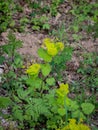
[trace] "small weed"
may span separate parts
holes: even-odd
[[[13,21],[12,17],[13,13],[13,11],[12,11],[14,7],[14,2],[11,0],[6,1],[8,2],[1,0],[0,3],[0,34],[5,31],[6,31],[7,28],[11,25],[12,25]],[[10,5],[10,3],[11,3],[11,4]],[[13,24],[13,26],[14,26],[14,25]]]
[[[98,13],[98,9],[97,11],[98,5],[97,3],[94,3],[90,4],[86,1],[82,1],[79,3],[79,7],[75,2],[72,6],[73,6],[73,10],[72,8],[71,12],[74,16],[74,22],[72,26],[73,31],[76,33],[82,30],[84,30],[94,37],[94,39],[98,37],[97,34],[98,30],[97,27],[98,19],[97,21]]]
[[[52,35],[54,37],[56,38],[54,39],[58,39],[63,42],[67,41],[67,37],[66,30],[64,23],[62,22],[61,26],[60,24],[58,28],[57,26],[57,29],[53,29],[50,33],[50,35]]]
[[[46,16],[42,16],[39,18],[40,17],[36,18],[36,17],[31,19],[31,24],[33,24],[32,29],[35,30],[41,30],[39,29],[49,30],[50,28],[50,26],[48,22],[48,18]]]

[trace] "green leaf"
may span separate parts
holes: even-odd
[[[53,78],[47,78],[46,80],[47,84],[51,86],[54,85],[55,85],[55,79]]]
[[[26,81],[27,84],[31,86],[29,87],[35,88],[39,88],[40,89],[42,84],[42,80],[39,78],[33,78],[35,79],[31,78],[28,78]]]
[[[22,102],[17,96],[13,95],[14,101],[18,103]]]
[[[45,76],[48,76],[51,71],[51,66],[48,64],[42,64],[41,67],[42,74]]]
[[[16,55],[16,57],[14,57],[14,63],[17,68],[20,67],[22,67],[23,63],[22,59],[20,55]]]
[[[10,98],[8,97],[4,97],[0,96],[0,108],[5,108],[9,106],[12,102]]]
[[[20,110],[22,109],[18,106],[16,106],[13,108],[13,112],[14,118],[15,118],[21,121],[23,121],[23,110]]]
[[[78,109],[79,107],[79,106],[76,101],[71,101],[71,103],[69,109],[72,111],[74,111]]]
[[[88,115],[92,113],[95,107],[93,104],[89,103],[82,103],[81,106],[82,109],[85,114]]]
[[[20,19],[20,24],[24,24],[29,23],[29,19],[25,17],[24,17]]]
[[[47,62],[51,62],[52,58],[52,56],[50,56],[47,52],[47,51],[42,48],[39,48],[38,50],[38,54],[40,58],[41,58],[45,61]]]
[[[75,25],[76,26],[73,26],[74,31],[77,33],[79,31],[79,27]]]
[[[74,34],[71,36],[75,39],[73,40],[79,41],[81,38],[82,37],[76,34]]]
[[[17,91],[18,96],[20,99],[27,100],[28,95],[31,93],[28,89],[26,90],[21,89],[23,88],[19,88]]]
[[[86,118],[83,113],[79,110],[75,110],[77,111],[72,112],[72,116],[73,118],[77,118],[80,119],[81,118],[85,120]]]
[[[61,116],[63,116],[67,113],[65,113],[65,109],[64,108],[60,108],[59,107],[58,112]]]
[[[8,44],[2,46],[3,52],[9,55],[10,56],[12,52],[12,46]]]
[[[66,62],[70,60],[71,60],[72,55],[72,51],[73,49],[69,47],[65,47],[63,51],[58,55],[57,55],[53,58],[51,63],[50,63],[52,67],[52,71],[54,72],[55,71],[59,74],[60,71],[64,69],[65,69],[66,65]]]
[[[3,63],[5,59],[5,57],[4,56],[0,56],[0,64],[4,64]]]
[[[48,29],[49,30],[50,29],[50,25],[47,23],[46,22],[43,26],[43,29]]]
[[[36,26],[32,26],[32,29],[35,30],[39,31],[40,30],[40,26],[34,25]]]

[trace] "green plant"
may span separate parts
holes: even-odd
[[[11,105],[13,104],[12,101],[8,95],[8,93],[6,97],[4,96],[0,96],[0,115],[1,119],[4,118],[2,119],[10,118],[9,114],[8,113],[4,113],[3,110],[7,111],[7,108]],[[0,130],[4,130],[2,126],[2,122],[1,124],[2,120],[0,120]]]
[[[60,114],[64,116],[65,114],[66,120],[66,124],[67,122],[70,117],[73,118],[78,119],[78,120],[82,118],[84,120],[88,119],[86,117],[86,115],[90,115],[93,111],[95,107],[92,103],[84,102],[80,103],[79,104],[77,100],[73,100],[70,98],[68,96],[69,91],[68,84],[61,84],[59,89],[57,89],[57,103],[59,107],[58,109]],[[88,109],[89,106],[89,111]]]
[[[9,66],[8,67],[10,71],[7,72],[9,73],[4,74],[5,78],[6,85],[10,84],[9,89],[9,95],[8,93],[9,98],[5,98],[0,97],[1,98],[0,102],[6,105],[6,106],[10,105],[10,98],[11,100],[11,111],[10,120],[12,120],[17,121],[18,127],[18,128],[23,130],[26,129],[40,129],[38,130],[45,129],[51,130],[55,129],[56,130],[65,126],[67,127],[68,121],[71,118],[79,119],[81,118],[86,119],[91,115],[95,108],[95,107],[92,103],[88,102],[84,102],[80,103],[75,99],[73,99],[69,98],[68,93],[69,95],[69,88],[68,84],[60,83],[57,89],[56,80],[52,75],[52,67],[50,63],[51,63],[52,59],[63,52],[64,48],[64,44],[61,42],[55,42],[55,41],[48,38],[44,38],[42,46],[38,50],[38,54],[41,59],[44,60],[40,63],[34,63],[27,67],[24,74],[20,74],[23,72],[17,69],[22,69],[21,66],[17,66],[14,60],[14,65],[13,67],[13,62],[9,63],[8,61]],[[13,48],[8,55],[11,59],[17,55],[16,50],[19,46],[18,45],[11,48]],[[9,40],[10,46],[12,46],[11,42],[12,43],[16,43],[15,45],[20,43],[20,42],[16,40],[14,36],[10,33]],[[4,45],[2,48],[4,52],[8,52],[7,48]],[[14,56],[12,52],[11,54],[12,50],[14,50],[14,54]],[[87,108],[90,107],[89,111],[88,112]],[[20,61],[18,64],[22,65],[21,64]],[[2,85],[5,84],[3,81]],[[10,67],[12,67],[12,71],[11,69]],[[6,75],[8,76],[6,79]]]
[[[0,48],[2,53],[3,59],[4,57],[3,55],[5,54],[5,59],[7,54],[8,55],[8,59],[9,61],[8,65],[12,65],[15,64],[16,61],[17,62],[18,62],[19,58],[18,60],[19,55],[16,50],[22,46],[22,42],[19,40],[17,40],[14,34],[11,33],[13,32],[9,32],[8,37],[8,43],[4,45],[0,46]],[[18,63],[16,63],[18,65],[20,64]],[[0,64],[2,64],[1,62]],[[17,61],[16,60],[17,58]]]
[[[30,8],[31,7],[35,9],[41,8],[40,7],[40,2],[38,1],[37,2],[33,2],[30,4]]]
[[[51,30],[50,35],[54,36],[55,38],[61,40],[59,41],[65,42],[67,39],[66,29],[64,23],[62,22],[59,26],[58,28],[58,25],[56,29],[52,29],[52,32]]]
[[[12,104],[11,99],[8,97],[6,97],[0,96],[0,110],[2,108],[6,108],[10,105]]]
[[[54,85],[55,85],[55,79],[50,77],[49,75],[51,71],[51,67],[49,63],[46,62],[50,62],[50,61],[59,51],[63,49],[62,43],[55,46],[54,45],[56,44],[49,42],[47,43],[45,38],[44,43],[46,43],[47,48],[48,49],[40,48],[38,51],[39,56],[42,57],[45,62],[44,64],[34,64],[29,67],[26,72],[29,76],[30,77],[26,79],[26,83],[29,87],[28,90],[24,91],[25,90],[19,90],[17,94],[18,94],[19,99],[26,100],[24,101],[28,103],[26,105],[24,102],[23,109],[21,109],[25,111],[19,112],[20,113],[24,113],[24,115],[20,115],[23,119],[19,118],[19,115],[18,117],[18,119],[21,119],[21,121],[25,120],[29,123],[30,127],[35,127],[37,124],[37,122],[42,122],[43,118],[49,120],[53,120],[53,116],[54,114],[51,110],[50,112],[51,106],[52,104],[50,103],[54,102],[53,96],[54,98],[54,93],[52,94],[50,94],[52,91],[53,90],[49,91],[49,88]],[[32,125],[30,122],[31,118],[32,119],[34,123]],[[28,100],[29,98],[25,98],[29,96],[27,95],[31,95],[30,96],[30,100]],[[49,98],[47,97],[51,97],[52,98],[52,102]],[[50,49],[52,49],[56,52],[51,52],[53,51]],[[48,125],[47,127],[49,127],[49,122],[48,120]],[[46,94],[43,92],[47,91],[47,93]],[[39,74],[39,72],[41,74],[41,78]],[[17,113],[19,109],[18,110],[16,109]],[[52,110],[54,106],[55,105],[53,105]],[[12,114],[18,115],[14,113]],[[53,127],[55,127],[54,126],[50,126]],[[45,55],[46,52],[46,57]],[[44,123],[46,124],[45,121]],[[56,123],[55,125],[56,128]],[[50,41],[50,39],[48,40]],[[43,53],[44,50],[44,54]],[[44,57],[42,56],[44,55]],[[45,47],[45,44],[44,45]],[[59,46],[60,45],[62,46]],[[48,57],[50,58],[47,58]]]
[[[21,31],[21,32],[25,30],[26,27],[29,22],[29,19],[25,17],[22,17],[20,20],[20,26],[19,31]]]
[[[81,1],[78,3],[79,5],[78,7],[77,3],[73,3],[72,5],[73,9],[71,11],[72,15],[74,15],[74,21],[72,27],[72,28],[75,33],[75,34],[81,30],[85,30],[87,32],[95,38],[96,38],[98,37],[97,34],[98,30],[97,27],[98,19],[97,21],[98,13],[98,9],[97,11],[98,5],[96,2],[91,4],[91,3],[86,2],[88,1]],[[75,38],[76,40],[76,37]]]
[[[18,3],[16,3],[15,6],[15,11],[18,12],[23,12],[23,7]]]
[[[83,63],[81,60],[81,65],[79,69],[78,68],[78,73],[81,73],[84,77],[85,75],[84,81],[83,79],[83,84],[84,82],[87,87],[88,85],[88,89],[92,91],[93,92],[94,92],[98,91],[97,89],[98,83],[98,77],[97,79],[98,75],[98,72],[96,71],[97,65],[97,54],[95,53],[87,53],[89,54],[85,53],[83,57],[84,57]]]
[[[60,3],[60,0],[52,0],[52,2],[50,6],[50,12],[52,16],[56,16],[57,14],[57,9]]]
[[[57,75],[56,78],[61,78],[62,80],[62,74],[61,74],[64,69],[66,69],[66,64],[70,59],[71,61],[72,53],[73,53],[73,49],[72,48],[68,46],[69,47],[66,46],[62,52],[62,53],[54,57],[51,62],[52,68],[52,72],[53,72]]]
[[[8,43],[7,43],[4,45],[0,46],[1,51],[1,55],[0,60],[1,61],[0,64],[6,64],[7,69],[8,69],[6,74],[5,72],[2,78],[5,79],[1,82],[3,82],[2,86],[6,89],[14,89],[15,86],[19,87],[17,86],[20,84],[20,80],[18,85],[18,81],[17,83],[13,82],[14,79],[14,81],[16,80],[17,82],[18,77],[17,72],[16,74],[17,69],[22,67],[23,63],[22,61],[22,57],[18,54],[16,50],[20,47],[22,46],[22,42],[19,40],[17,40],[14,34],[11,33],[13,32],[9,32],[8,37]]]
[[[50,28],[50,26],[48,22],[48,18],[45,16],[41,16],[40,18],[38,17],[39,18],[36,17],[31,19],[31,24],[33,24],[32,29],[35,30],[41,30],[39,29],[49,30]]]
[[[13,13],[13,11],[12,11],[14,7],[14,2],[11,0],[6,1],[8,2],[1,0],[0,3],[0,33],[4,32],[4,30],[5,32],[7,28],[11,25],[13,24],[10,23],[13,23],[12,17]],[[12,25],[14,26],[14,24]]]
[[[9,91],[9,96],[11,99],[13,103],[12,104],[12,116],[10,116],[11,119],[18,120],[19,126],[19,128],[23,129],[28,128],[35,128],[35,127],[40,125],[40,122],[46,124],[47,119],[48,120],[52,120],[54,115],[53,111],[49,111],[51,110],[51,106],[55,99],[54,98],[55,91],[53,89],[53,92],[48,89],[54,85],[55,85],[55,80],[52,76],[52,79],[49,75],[51,71],[51,67],[49,63],[45,62],[44,64],[36,64],[32,65],[28,68],[26,72],[28,75],[28,77],[25,75],[21,77],[19,77],[19,72],[20,72],[20,76],[22,71],[19,71],[17,70],[22,67],[21,61],[22,59],[17,60],[19,61],[18,63],[16,59],[15,59],[17,55],[16,49],[21,45],[21,42],[17,40],[16,40],[15,36],[10,33],[9,32],[8,39],[8,44],[1,46],[2,54],[8,54],[8,59],[11,59],[9,60],[1,62],[7,64],[8,70],[4,75],[3,73],[2,87]],[[60,51],[64,48],[63,44],[62,43],[54,45],[56,44],[49,42],[50,46],[46,46],[49,48],[45,49],[42,49],[50,58],[48,62]],[[39,49],[38,53],[40,56],[42,55]],[[48,122],[47,126],[45,125],[45,128],[48,127],[50,123]],[[46,56],[43,60],[47,61],[47,57]],[[56,120],[60,120],[60,117],[58,116]],[[53,51],[50,49],[52,49],[56,52],[51,52]],[[3,102],[3,100],[1,97],[1,101]],[[8,105],[10,105],[9,101],[8,103],[7,101]],[[25,89],[26,85],[28,87]],[[45,92],[45,91],[47,91],[46,95]],[[55,108],[54,104],[53,106],[53,107]],[[56,129],[56,125],[55,123],[55,127]],[[39,127],[41,128],[43,125]],[[54,126],[51,126],[52,127],[54,128]],[[41,74],[42,76],[39,75]],[[52,99],[52,101],[51,100],[49,99]],[[10,49],[10,53],[9,51]],[[43,120],[44,118],[44,122]]]

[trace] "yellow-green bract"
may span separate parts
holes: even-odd
[[[26,71],[27,74],[32,75],[37,75],[39,73],[40,69],[40,64],[34,64],[30,66],[29,67]]]

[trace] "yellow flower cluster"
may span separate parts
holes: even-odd
[[[32,75],[37,75],[39,73],[41,66],[40,68],[40,64],[34,64],[30,66],[29,67],[26,71],[27,74]]]
[[[61,85],[60,83],[60,88],[56,90],[58,91],[56,91],[59,96],[63,97],[69,93],[69,88],[68,84],[66,84],[62,83]]]
[[[57,49],[62,51],[64,48],[64,44],[61,42],[56,42],[56,45]]]
[[[55,44],[52,43],[48,45],[47,50],[47,51],[49,55],[53,56],[57,55],[58,51],[56,47],[55,48]]]
[[[64,44],[62,42],[58,42],[54,43],[50,38],[45,38],[43,41],[43,47],[47,49],[47,53],[52,56],[55,56],[58,52],[63,50],[64,48]]]
[[[60,130],[90,130],[90,128],[86,125],[82,123],[79,123],[77,124],[75,119],[70,119],[69,122],[69,124],[63,128],[61,129],[57,129]]]

